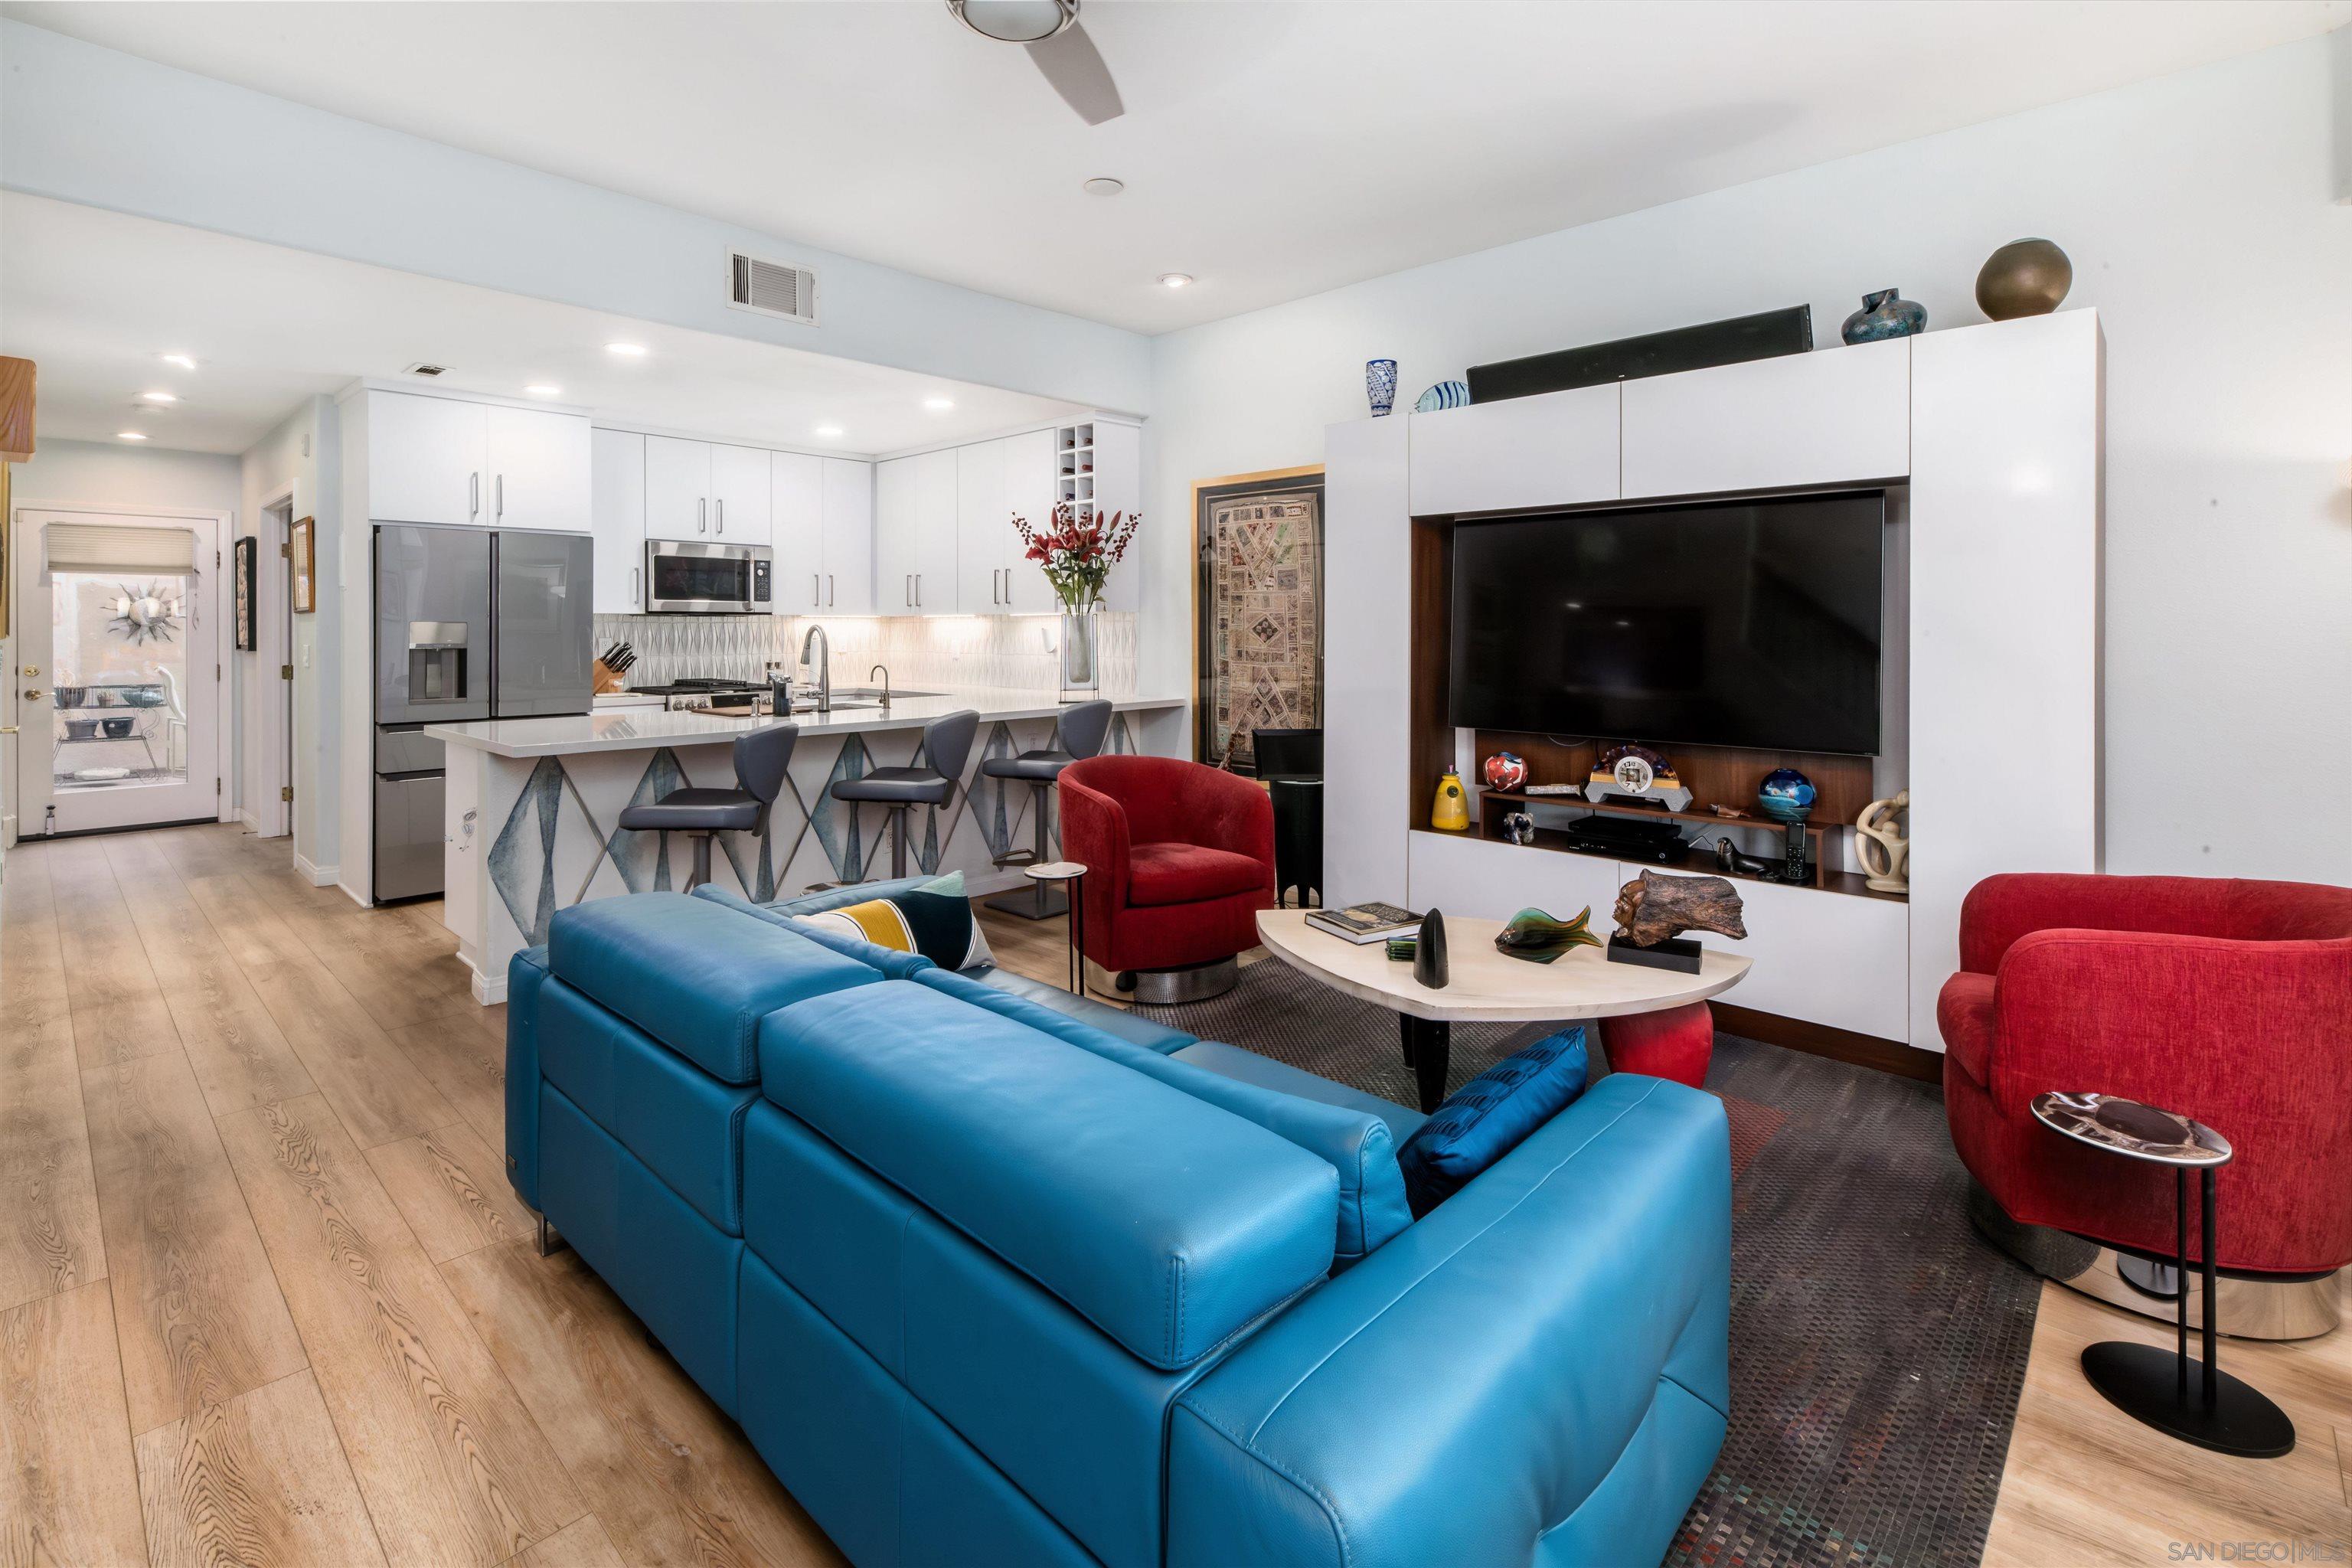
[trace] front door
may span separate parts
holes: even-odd
[[[226,658],[224,616],[216,612],[221,526],[214,518],[27,510],[18,513],[14,566],[19,722],[17,796],[19,837],[216,818],[220,806],[220,674]]]

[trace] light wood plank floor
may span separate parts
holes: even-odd
[[[435,903],[371,912],[294,876],[287,842],[204,826],[16,847],[0,881],[0,1568],[37,1563],[838,1563],[833,1549],[747,1444],[572,1253],[540,1259],[501,1169],[503,1008],[477,1008]],[[2301,1346],[2227,1345],[2223,1363],[2281,1399],[2303,1438],[2285,1461],[2232,1461],[2166,1441],[2110,1410],[2082,1381],[2074,1358],[2099,1337],[2168,1342],[2161,1327],[2048,1286],[1986,1562],[2153,1564],[2180,1560],[2173,1543],[2352,1542],[2343,1431],[2352,1425],[2352,1331]],[[1066,926],[982,913],[1001,963],[1055,984],[1066,977]]]

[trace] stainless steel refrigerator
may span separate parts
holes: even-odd
[[[421,733],[426,724],[587,713],[592,708],[593,542],[587,534],[380,523],[373,539],[373,892],[377,902],[436,894],[444,888],[444,759],[442,743]]]

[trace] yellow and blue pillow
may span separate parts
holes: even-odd
[[[918,954],[947,970],[965,970],[992,962],[992,956],[972,912],[960,870],[916,887],[901,889],[887,895],[793,917],[806,926],[896,952]]]

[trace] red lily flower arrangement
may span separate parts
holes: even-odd
[[[1025,546],[1025,558],[1040,564],[1061,602],[1072,612],[1081,612],[1098,599],[1109,569],[1124,557],[1141,521],[1140,514],[1111,513],[1107,519],[1095,511],[1081,517],[1073,504],[1065,501],[1055,508],[1050,529],[1041,532],[1017,513],[1012,520]]]

